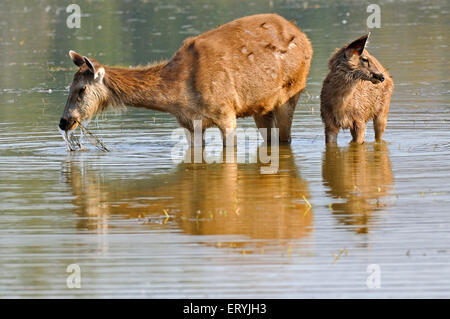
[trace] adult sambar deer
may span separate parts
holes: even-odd
[[[170,113],[175,116],[181,126],[193,133],[200,123],[202,133],[207,127],[216,126],[221,130],[225,147],[229,137],[235,135],[236,119],[240,117],[253,116],[258,128],[279,128],[279,138],[281,142],[290,142],[292,118],[300,94],[305,87],[313,51],[309,40],[294,24],[275,14],[261,14],[240,18],[198,36],[186,39],[181,47],[170,60],[144,67],[122,68],[106,66],[91,58],[87,58],[73,51],[69,52],[71,59],[79,68],[74,77],[65,109],[59,124],[59,128],[67,132],[76,128],[77,124],[90,119],[93,115],[104,110],[108,107],[131,106],[157,110]],[[194,142],[193,134],[187,134],[191,139],[191,146]],[[265,137],[270,140],[270,133]]]
[[[352,142],[362,144],[364,140],[366,124],[368,120],[373,119],[376,141],[380,141],[386,127],[390,101],[394,86],[392,78],[375,57],[371,56],[365,47],[369,35],[365,35],[337,50],[329,60],[328,65],[330,70],[323,83],[321,94],[321,116],[325,126],[325,135],[326,143],[336,143],[338,133],[341,128],[350,130],[353,138]]]

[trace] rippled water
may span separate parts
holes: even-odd
[[[447,1],[380,2],[382,13],[382,29],[373,30],[369,49],[392,73],[396,85],[384,144],[374,144],[371,123],[367,132],[368,144],[350,147],[350,132],[340,133],[338,147],[325,147],[318,97],[326,69],[326,60],[334,49],[366,32],[366,6],[358,1],[342,1],[335,5],[322,1],[308,1],[308,5],[295,1],[196,1],[188,4],[183,1],[80,3],[83,13],[81,30],[72,30],[65,27],[67,14],[57,1],[25,2],[1,1],[0,9],[0,208],[0,297],[385,297],[449,297],[450,285],[450,102],[448,37],[449,31],[449,5]],[[68,49],[74,49],[108,64],[133,65],[170,57],[185,37],[194,35],[241,16],[272,10],[297,23],[311,39],[315,51],[306,93],[300,100],[294,119],[292,146],[280,148],[279,173],[271,175],[259,174],[262,163],[206,164],[173,163],[171,154],[174,144],[170,137],[177,124],[170,116],[152,111],[132,110],[119,114],[109,114],[88,126],[112,151],[105,154],[86,143],[87,151],[68,152],[57,128],[75,67],[68,58]],[[66,285],[66,266],[77,263],[81,268],[81,289],[69,289]],[[381,289],[369,289],[366,284],[369,264],[378,264],[381,271]],[[239,127],[254,127],[252,120],[245,119],[238,122]],[[254,149],[248,156],[257,156]]]

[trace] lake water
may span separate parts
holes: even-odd
[[[66,28],[67,9],[57,1],[4,1],[0,2],[0,272],[0,298],[13,297],[199,297],[288,297],[450,297],[450,130],[449,1],[377,1],[381,8],[381,29],[373,29],[368,49],[391,73],[396,84],[384,144],[375,144],[372,124],[368,125],[366,145],[349,146],[350,132],[341,132],[337,147],[325,148],[319,94],[326,71],[326,62],[334,49],[366,32],[366,3],[348,0],[333,4],[323,1],[195,1],[79,2],[82,12],[81,29]],[[178,127],[174,118],[162,113],[133,109],[119,114],[109,113],[89,126],[112,151],[104,154],[87,143],[85,152],[68,152],[57,128],[75,68],[67,55],[70,48],[110,65],[134,65],[170,58],[184,39],[239,17],[262,12],[276,12],[297,23],[313,42],[314,55],[307,87],[298,104],[293,125],[293,140],[290,147],[281,147],[278,174],[260,174],[261,163],[177,163],[172,160],[172,131]],[[81,289],[69,289],[66,284],[69,264],[78,264],[81,270]],[[255,127],[251,118],[239,120],[238,127]],[[375,275],[380,277],[380,288],[369,289]],[[256,141],[248,155],[255,157]]]

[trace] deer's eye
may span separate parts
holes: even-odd
[[[77,101],[81,101],[81,99],[86,89],[86,86],[83,86],[79,91],[79,93],[77,97]]]
[[[366,63],[368,62],[368,59],[363,57],[362,60],[365,64]]]

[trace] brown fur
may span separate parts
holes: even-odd
[[[364,142],[366,122],[373,118],[376,141],[380,141],[386,127],[391,96],[394,88],[393,80],[386,69],[364,48],[368,36],[364,36],[336,51],[328,62],[330,70],[323,83],[321,94],[321,116],[325,126],[326,143],[335,142],[340,128],[350,129],[353,137],[352,141],[360,144]],[[384,81],[380,82],[377,77],[384,75]]]
[[[307,37],[296,26],[275,14],[261,14],[246,17],[233,21],[196,37],[186,39],[181,47],[169,61],[142,68],[118,68],[103,66],[92,58],[83,63],[84,58],[75,53],[71,53],[72,59],[81,66],[74,79],[63,119],[83,121],[110,105],[117,106],[123,105],[153,109],[170,113],[176,117],[181,126],[192,132],[194,128],[193,120],[202,120],[202,130],[212,126],[218,126],[224,136],[236,128],[236,117],[253,116],[258,127],[278,127],[280,131],[280,141],[290,142],[290,132],[293,114],[301,91],[305,88],[312,55],[312,47]],[[82,86],[86,86],[85,94],[88,105],[82,101],[76,102],[77,93]],[[93,74],[101,68],[105,69],[104,77],[99,76],[95,81]],[[94,97],[90,97],[89,91],[95,91]]]

